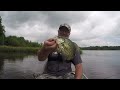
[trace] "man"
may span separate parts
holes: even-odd
[[[44,44],[42,48],[40,48],[42,49],[38,51],[38,59],[39,61],[43,61],[47,59],[48,57],[48,60],[44,71],[43,74],[42,74],[38,77],[36,78],[41,79],[48,79],[46,78],[51,79],[81,79],[82,77],[83,70],[82,67],[82,61],[80,56],[79,47],[78,48],[77,44],[75,44],[76,46],[76,52],[73,60],[69,62],[62,60],[62,56],[59,53],[55,52],[56,48],[57,48],[57,44],[54,39],[49,39],[45,41],[44,40]],[[58,36],[61,36],[69,38],[71,30],[71,28],[68,24],[64,23],[65,24],[61,24],[59,27],[58,34]],[[70,72],[72,72],[71,63],[73,63],[75,67],[75,75],[72,73]]]

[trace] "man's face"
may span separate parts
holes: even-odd
[[[66,27],[61,27],[58,31],[58,36],[61,36],[69,38],[70,32]]]

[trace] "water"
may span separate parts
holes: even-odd
[[[0,79],[31,79],[35,78],[33,76],[34,73],[42,73],[44,66],[44,65],[46,61],[42,62],[38,61],[37,56],[35,55],[19,54],[14,53],[10,54],[12,53],[7,54],[3,53],[5,54],[2,53],[2,56],[0,52],[0,54]]]
[[[83,61],[83,70],[86,76],[90,79],[120,79],[120,51],[107,50],[103,51],[91,50],[84,50],[82,55],[81,56],[81,57]],[[33,76],[34,73],[42,73],[44,66],[46,62],[47,61],[38,61],[38,59],[36,55],[19,54],[15,53],[10,53],[8,54],[4,53],[0,53],[0,79],[31,79],[35,78]],[[72,64],[73,70],[74,68]]]
[[[97,51],[98,50],[87,50],[82,53],[85,53],[81,56],[83,60],[83,66],[85,75],[86,74],[88,78],[93,79],[120,79],[120,51],[106,50],[105,51],[101,50]]]

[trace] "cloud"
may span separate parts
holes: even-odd
[[[120,12],[118,11],[0,11],[0,16],[2,16],[3,22],[4,27],[5,25],[6,34],[5,32],[6,36],[12,35],[21,36],[25,38],[26,39],[33,41],[42,42],[48,38],[50,38],[56,35],[57,35],[57,31],[60,24],[63,23],[69,23],[72,29],[70,37],[70,39],[77,43],[78,43],[79,46],[83,46],[106,45],[120,45],[119,38],[120,32],[119,27],[120,29]]]
[[[46,22],[50,27],[55,28],[53,27],[57,28],[61,23],[67,23],[71,25],[75,23],[84,21],[90,12],[78,11],[66,11],[68,12],[64,11],[49,11],[47,12],[41,12],[46,16],[47,16]]]
[[[30,25],[33,24],[34,26],[34,22],[41,20],[43,23],[44,21],[44,14],[43,16],[41,12],[31,11],[33,12],[27,11],[1,11],[0,14],[3,14],[1,15],[3,18],[3,20],[6,26],[10,28],[14,28],[13,29],[15,28],[16,29],[23,26],[25,23],[29,23]]]

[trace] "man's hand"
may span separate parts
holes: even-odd
[[[46,59],[50,53],[54,52],[57,48],[58,45],[57,44],[55,40],[53,39],[49,39],[45,41],[44,40],[44,44],[42,48],[40,48],[42,49],[38,51],[38,59],[41,61],[46,60]]]
[[[55,51],[57,48],[57,44],[55,40],[53,39],[49,39],[45,41],[44,42],[44,46],[43,47],[46,51],[51,52]]]

